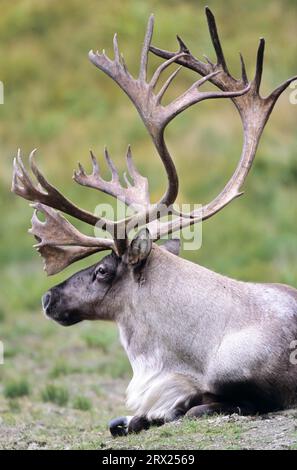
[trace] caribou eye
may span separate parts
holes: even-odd
[[[93,283],[96,279],[98,280],[102,280],[104,279],[107,272],[105,268],[101,266],[95,270],[95,271],[93,275],[93,280],[92,278]]]

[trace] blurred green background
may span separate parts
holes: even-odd
[[[47,349],[55,349],[53,337],[62,341],[80,341],[83,335],[92,336],[92,326],[81,325],[65,330],[42,319],[40,313],[40,298],[45,290],[90,263],[90,259],[76,264],[54,278],[45,278],[40,258],[32,249],[32,239],[27,233],[32,210],[25,201],[10,193],[12,158],[20,146],[25,157],[37,146],[39,164],[51,181],[82,207],[93,210],[97,203],[107,199],[94,191],[82,188],[72,182],[71,175],[79,159],[88,168],[90,147],[101,159],[103,146],[107,145],[118,167],[123,170],[125,150],[130,142],[138,168],[149,177],[152,200],[156,200],[164,191],[166,180],[161,164],[135,109],[117,85],[88,62],[87,50],[104,48],[112,55],[112,34],[117,31],[121,50],[131,71],[137,73],[140,48],[148,15],[154,11],[156,20],[153,44],[172,50],[177,50],[175,35],[180,34],[195,55],[201,58],[203,53],[214,59],[204,13],[205,2],[194,0],[149,1],[137,0],[110,0],[106,2],[95,0],[0,0],[0,77],[5,87],[5,104],[0,106],[0,149],[1,153],[0,186],[1,229],[0,236],[0,335],[12,356],[0,371],[1,376],[13,377],[17,354],[42,349],[45,335],[53,334]],[[247,182],[245,195],[203,225],[203,246],[198,252],[185,251],[183,256],[224,274],[244,280],[282,282],[297,286],[296,216],[297,212],[297,107],[289,103],[290,89],[280,99],[264,132],[254,165]],[[239,118],[231,102],[220,100],[200,103],[181,115],[168,127],[167,140],[178,169],[181,185],[178,202],[201,203],[209,201],[218,193],[233,172],[241,151],[242,133]],[[215,13],[226,56],[232,72],[237,77],[240,72],[238,51],[245,56],[249,77],[253,77],[258,39],[263,35],[267,42],[262,94],[267,94],[280,83],[297,72],[297,48],[296,33],[297,3],[292,0],[259,2],[255,0],[245,2],[209,0],[208,4]],[[190,71],[181,71],[168,98],[173,97],[187,88],[198,77]],[[18,367],[27,373],[34,364],[34,360],[27,370],[24,363]],[[160,61],[151,57],[150,70]],[[108,327],[98,325],[98,332],[105,332]],[[77,225],[87,233],[93,233],[90,228]],[[66,361],[72,355],[68,350],[65,354]],[[126,364],[122,370],[130,371]]]

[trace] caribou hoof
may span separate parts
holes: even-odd
[[[109,429],[112,436],[115,437],[126,436],[128,433],[128,426],[129,422],[127,418],[128,417],[123,416],[122,417],[118,417],[114,419],[109,422]]]
[[[142,431],[143,430],[148,430],[150,426],[150,424],[148,420],[145,417],[141,416],[134,416],[130,421],[128,427],[128,433],[138,433]]]

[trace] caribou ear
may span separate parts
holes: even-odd
[[[180,239],[176,238],[175,239],[171,239],[166,241],[162,246],[161,244],[161,248],[177,256],[179,256],[181,244]]]
[[[144,228],[135,236],[130,245],[128,249],[127,256],[127,260],[128,264],[132,265],[136,265],[142,261],[144,261],[149,255],[151,251],[152,247],[152,241],[150,233],[148,229]]]

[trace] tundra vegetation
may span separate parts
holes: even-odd
[[[155,43],[175,50],[174,34],[180,32],[192,51],[212,55],[202,10],[193,2],[170,2],[171,22],[168,16],[169,2],[112,1],[105,5],[94,1],[37,2],[31,1],[2,2],[0,25],[0,78],[5,84],[5,105],[0,106],[1,170],[0,176],[1,210],[0,338],[5,345],[5,365],[0,366],[0,447],[5,448],[111,448],[246,448],[250,447],[289,448],[296,446],[296,411],[289,411],[262,418],[213,417],[195,422],[186,421],[113,442],[105,426],[110,416],[124,414],[123,404],[124,390],[131,374],[130,367],[119,345],[115,328],[109,324],[82,324],[65,331],[40,316],[40,296],[54,283],[40,274],[41,261],[32,255],[31,238],[24,235],[32,211],[8,193],[11,173],[11,157],[19,145],[27,151],[37,146],[42,154],[42,166],[69,197],[89,207],[98,203],[97,195],[70,185],[68,168],[86,156],[89,146],[101,152],[102,142],[112,142],[112,153],[119,168],[123,164],[122,155],[127,142],[133,142],[133,150],[140,172],[149,176],[153,199],[159,199],[165,181],[157,158],[144,158],[154,151],[132,107],[113,83],[90,67],[85,54],[94,44],[106,44],[106,38],[118,31],[129,67],[135,71],[139,60],[135,53],[135,44],[141,43],[145,19],[152,10],[158,19]],[[245,280],[281,282],[296,286],[296,198],[297,192],[296,125],[288,91],[280,100],[266,130],[258,151],[252,177],[246,183],[246,196],[203,225],[203,247],[198,252],[185,252],[183,256],[224,274]],[[190,110],[174,122],[168,132],[168,141],[173,150],[181,181],[180,200],[203,202],[212,198],[231,174],[240,151],[242,131],[231,103],[203,103]],[[269,1],[265,7],[254,1],[239,6],[237,2],[229,0],[223,4],[214,1],[209,3],[216,13],[226,54],[233,70],[240,75],[236,54],[241,47],[251,76],[258,33],[265,37],[269,45],[263,82],[264,94],[296,71],[295,27],[297,11],[294,2]],[[193,73],[185,71],[179,78],[177,93],[185,90],[193,81]],[[56,276],[55,284],[77,270],[77,266]],[[244,17],[244,28],[235,20]],[[80,268],[89,265],[89,261],[80,261]],[[173,20],[179,17],[178,27]]]

